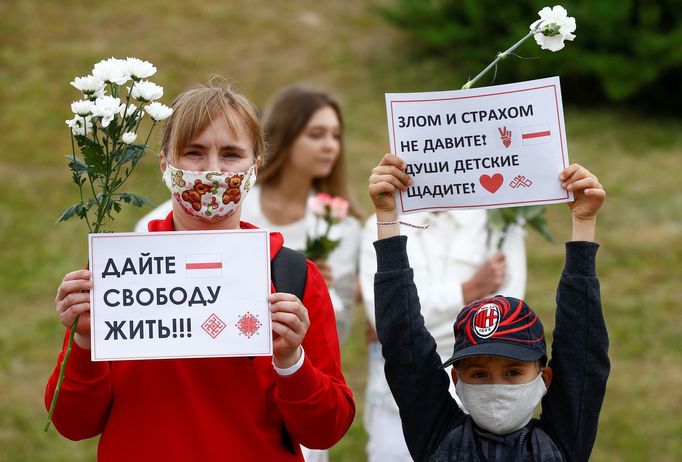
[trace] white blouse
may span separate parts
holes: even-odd
[[[327,262],[331,267],[333,282],[329,290],[335,312],[340,343],[346,339],[352,322],[352,312],[355,302],[355,292],[358,267],[361,233],[361,224],[353,217],[349,216],[331,228],[329,238],[333,240],[340,239],[339,245],[331,253]],[[308,233],[313,234],[316,229],[323,229],[310,209],[306,208],[305,217],[295,222],[284,225],[276,225],[270,222],[263,213],[261,205],[261,188],[256,185],[251,190],[247,199],[242,206],[241,219],[261,228],[280,232],[284,237],[286,246],[295,250],[304,251]]]

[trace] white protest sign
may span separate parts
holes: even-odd
[[[399,213],[404,214],[422,211],[509,207],[567,202],[574,198],[561,187],[557,176],[569,165],[559,78],[555,77],[511,84],[456,91],[386,94],[389,137],[392,152],[406,161],[408,172],[415,182],[408,190],[397,195]]]
[[[270,292],[270,260],[269,237],[265,229],[217,231],[91,234],[89,238],[90,266],[93,282],[91,294],[92,361],[145,359],[272,355],[271,323],[268,296]]]

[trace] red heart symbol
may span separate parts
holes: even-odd
[[[504,180],[503,174],[496,173],[492,177],[485,174],[479,178],[480,184],[487,190],[492,193],[495,193],[501,186]]]

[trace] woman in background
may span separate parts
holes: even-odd
[[[289,247],[300,250],[305,248],[307,235],[315,232],[317,219],[307,205],[308,198],[317,193],[323,192],[350,201],[349,215],[330,229],[330,239],[340,239],[340,243],[327,260],[314,260],[326,280],[335,313],[340,343],[347,338],[352,320],[352,308],[354,307],[361,233],[360,216],[351,200],[346,177],[342,137],[344,124],[339,103],[327,93],[309,86],[295,85],[283,89],[273,98],[264,111],[264,129],[269,148],[255,187],[251,190],[252,200],[244,205],[243,218],[259,227],[282,232]],[[324,462],[328,460],[328,451],[302,447],[305,462]]]
[[[343,122],[341,110],[337,101],[327,93],[309,86],[295,85],[281,90],[267,106],[264,115],[265,134],[269,147],[255,187],[251,190],[252,201],[244,206],[243,218],[257,226],[279,231],[283,234],[289,247],[300,250],[305,248],[306,236],[315,232],[317,219],[307,205],[307,201],[310,196],[320,192],[345,199],[350,203],[348,216],[339,223],[332,226],[329,237],[334,240],[339,239],[340,243],[327,260],[314,261],[320,269],[329,287],[341,343],[347,337],[351,323],[354,304],[361,233],[360,216],[351,199],[346,178],[343,144]]]

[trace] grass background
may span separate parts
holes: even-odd
[[[71,148],[64,120],[71,117],[69,105],[79,94],[67,84],[76,76],[88,74],[93,64],[104,58],[133,56],[152,61],[160,71],[152,78],[167,90],[162,102],[168,103],[175,94],[215,73],[227,77],[260,106],[282,85],[308,80],[337,94],[344,105],[351,181],[360,204],[369,212],[365,189],[367,175],[388,147],[383,92],[455,89],[478,69],[448,69],[430,61],[416,61],[404,53],[409,41],[376,15],[376,6],[390,4],[390,0],[306,1],[200,1],[170,2],[158,0],[105,2],[0,0],[0,173],[6,184],[0,203],[1,268],[0,285],[0,461],[94,461],[97,441],[69,442],[52,429],[44,434],[43,387],[54,365],[63,330],[54,313],[53,295],[63,274],[84,264],[88,250],[84,224],[74,221],[54,226],[54,219],[77,198],[63,157]],[[682,196],[680,192],[682,122],[603,107],[565,110],[571,160],[583,163],[598,175],[608,192],[607,205],[600,219],[599,271],[611,341],[612,372],[592,461],[682,461],[682,316],[678,299],[682,259]],[[352,337],[343,347],[344,372],[356,395],[359,412],[351,431],[332,451],[332,461],[363,461],[366,438],[360,419],[366,372],[362,309],[358,308]],[[548,331],[552,328],[554,289],[563,259],[563,247],[528,235],[529,271],[527,301],[540,309]],[[155,155],[148,155],[126,189],[161,203],[168,194],[160,179]],[[548,208],[549,223],[560,242],[568,237],[571,223],[564,205]],[[127,231],[146,210],[128,208],[117,221],[116,230]],[[507,61],[504,66],[529,65],[518,61]],[[159,130],[151,146],[156,150]]]

